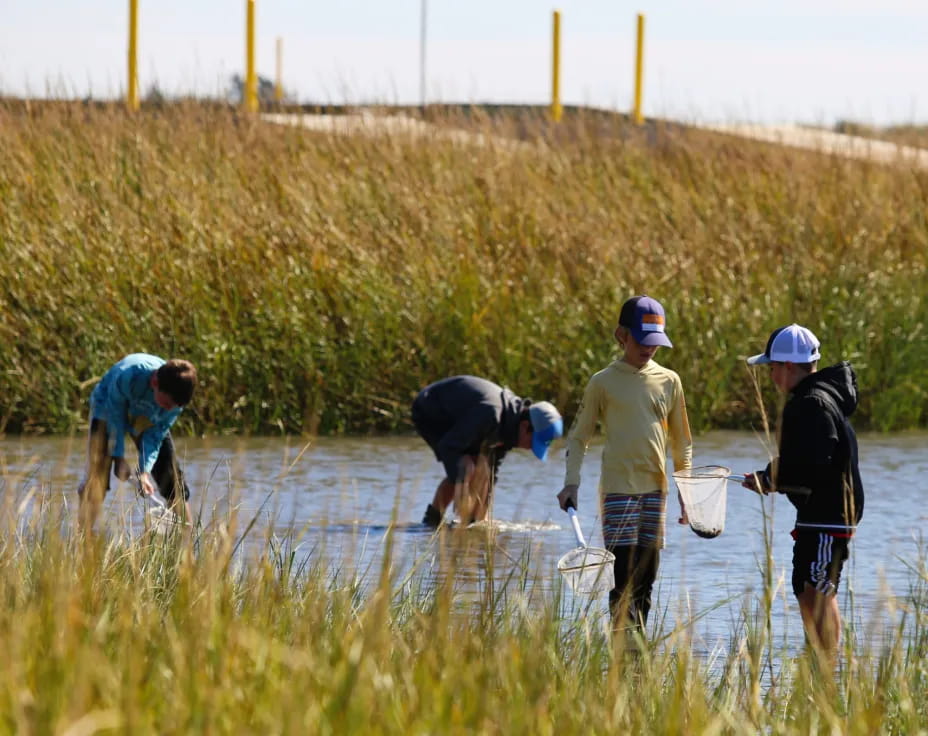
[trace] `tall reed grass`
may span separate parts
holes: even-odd
[[[421,585],[413,575],[401,578],[388,540],[382,569],[361,580],[294,553],[296,540],[252,540],[251,554],[242,554],[244,525],[232,517],[197,534],[191,544],[177,538],[134,534],[119,524],[89,542],[73,535],[70,514],[45,488],[29,516],[7,492],[0,541],[0,643],[6,659],[0,675],[0,733],[469,733],[914,734],[928,729],[928,706],[924,698],[928,644],[928,575],[924,560],[913,566],[911,593],[902,600],[899,624],[874,646],[847,636],[840,673],[833,687],[805,655],[792,656],[775,646],[766,626],[773,596],[761,595],[732,626],[730,646],[707,657],[694,655],[686,624],[628,645],[621,636],[613,641],[600,620],[553,592],[530,594],[523,577],[484,576],[478,595],[463,599],[455,584],[454,564],[442,583]],[[453,536],[462,534],[492,557],[492,539],[450,530],[434,539],[438,558]]]
[[[924,426],[928,420],[928,303],[924,298],[928,252],[928,174],[901,167],[858,162],[660,125],[636,132],[610,116],[577,116],[556,130],[517,113],[491,118],[474,113],[435,120],[437,129],[459,125],[485,134],[485,144],[461,143],[440,135],[338,136],[267,124],[221,107],[184,104],[128,116],[117,108],[64,104],[33,107],[5,103],[0,115],[0,432],[67,432],[84,420],[89,384],[120,356],[136,350],[189,358],[199,366],[203,385],[183,423],[194,431],[305,432],[386,431],[407,428],[407,406],[418,387],[439,377],[464,372],[487,376],[529,397],[551,399],[570,415],[589,376],[616,355],[612,333],[620,305],[630,295],[646,291],[664,302],[675,347],[657,358],[682,373],[694,428],[746,427],[759,421],[742,356],[761,350],[771,328],[794,321],[808,325],[822,338],[824,361],[853,360],[863,388],[857,426],[886,430]]]

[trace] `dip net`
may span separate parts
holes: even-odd
[[[569,587],[576,593],[590,595],[610,591],[615,587],[614,576],[614,555],[606,549],[587,547],[578,547],[562,556],[558,562],[558,568]]]
[[[690,527],[699,537],[712,538],[719,536],[723,532],[726,513],[727,481],[732,471],[727,467],[715,465],[707,465],[674,472],[673,476],[685,505]]]

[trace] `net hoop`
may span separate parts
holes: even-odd
[[[677,471],[672,474],[672,478],[685,480],[692,479],[713,479],[731,476],[731,469],[727,467],[719,465],[705,465]]]
[[[153,507],[147,510],[146,515],[151,530],[156,534],[164,535],[168,533],[173,529],[181,525],[180,521],[176,514],[172,511],[164,508],[157,507]]]
[[[576,593],[592,594],[608,591],[615,587],[614,576],[614,568],[615,556],[607,550],[599,548],[579,547],[564,554],[557,563],[557,568],[570,588]]]

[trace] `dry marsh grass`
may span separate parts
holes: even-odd
[[[70,532],[74,527],[59,501],[47,489],[35,499],[32,516],[21,516],[10,492],[4,498],[0,547],[0,644],[6,660],[0,676],[0,732],[5,733],[481,733],[558,733],[827,734],[918,733],[928,727],[928,706],[923,698],[928,650],[928,577],[923,560],[912,568],[912,592],[900,598],[898,624],[873,648],[848,631],[835,686],[826,683],[810,656],[783,652],[765,625],[774,596],[762,595],[733,622],[729,646],[706,657],[694,655],[687,627],[658,633],[629,649],[621,636],[613,642],[599,621],[565,605],[557,590],[527,599],[519,579],[483,580],[483,593],[463,607],[453,584],[423,585],[398,577],[388,546],[382,569],[365,584],[292,553],[296,541],[266,540],[245,557],[238,552],[247,521],[233,518],[198,533],[191,547],[174,538],[136,536],[117,526],[89,543]]]
[[[634,132],[603,115],[579,116],[555,131],[530,116],[448,115],[434,122],[483,131],[491,145],[462,145],[440,138],[334,136],[264,124],[225,108],[188,103],[128,116],[117,108],[64,103],[27,109],[9,102],[0,107],[0,432],[66,432],[83,422],[89,382],[125,353],[141,350],[188,357],[198,365],[204,384],[183,422],[193,431],[305,432],[384,431],[406,428],[407,403],[421,385],[440,376],[469,371],[507,384],[523,395],[553,400],[570,415],[587,378],[615,355],[611,334],[621,301],[643,291],[664,301],[675,346],[657,358],[682,374],[694,427],[748,427],[760,419],[742,357],[761,349],[771,328],[794,320],[810,326],[823,341],[824,361],[853,360],[863,389],[857,427],[898,430],[928,422],[928,304],[924,298],[928,252],[928,175],[904,168],[850,161],[668,127]],[[494,137],[517,137],[531,146],[492,145]]]

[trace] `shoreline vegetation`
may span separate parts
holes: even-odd
[[[532,586],[533,562],[526,556],[515,573],[495,580],[491,568],[454,570],[459,544],[485,545],[487,562],[493,559],[491,538],[476,534],[438,533],[428,559],[441,560],[445,582],[404,575],[387,534],[383,565],[360,581],[347,566],[327,568],[299,546],[299,531],[253,540],[247,555],[243,543],[254,528],[233,513],[198,531],[192,542],[116,525],[89,541],[78,536],[63,500],[44,487],[29,500],[8,489],[0,513],[0,587],[6,604],[0,609],[0,647],[7,657],[0,679],[0,731],[7,733],[375,733],[716,733],[720,734],[921,733],[928,725],[928,702],[924,697],[928,651],[928,572],[924,557],[912,565],[911,587],[887,607],[889,626],[885,633],[856,629],[850,615],[835,683],[821,673],[813,654],[789,652],[771,627],[771,609],[780,603],[770,558],[758,561],[764,589],[744,598],[741,617],[732,619],[730,640],[712,652],[698,652],[691,626],[713,611],[691,612],[676,630],[666,631],[659,616],[647,641],[610,636],[596,607],[568,603],[561,589]],[[476,592],[463,596],[453,582],[459,573],[479,577]]]
[[[681,373],[693,430],[760,427],[761,413],[743,357],[757,351],[773,327],[794,321],[810,326],[823,342],[823,362],[852,361],[862,389],[855,427],[885,431],[928,427],[928,173],[910,167],[855,161],[656,122],[637,129],[612,112],[568,110],[562,125],[552,127],[536,109],[426,110],[432,124],[482,133],[483,145],[427,135],[340,136],[266,123],[225,106],[186,102],[149,107],[133,117],[116,105],[3,101],[0,109],[0,433],[69,433],[84,428],[92,381],[123,355],[140,350],[195,362],[202,385],[177,427],[179,433],[373,433],[409,431],[408,406],[417,389],[436,378],[461,372],[486,376],[536,400],[550,399],[570,420],[587,378],[617,355],[611,334],[622,301],[645,291],[664,303],[674,349],[660,351],[657,360]]]

